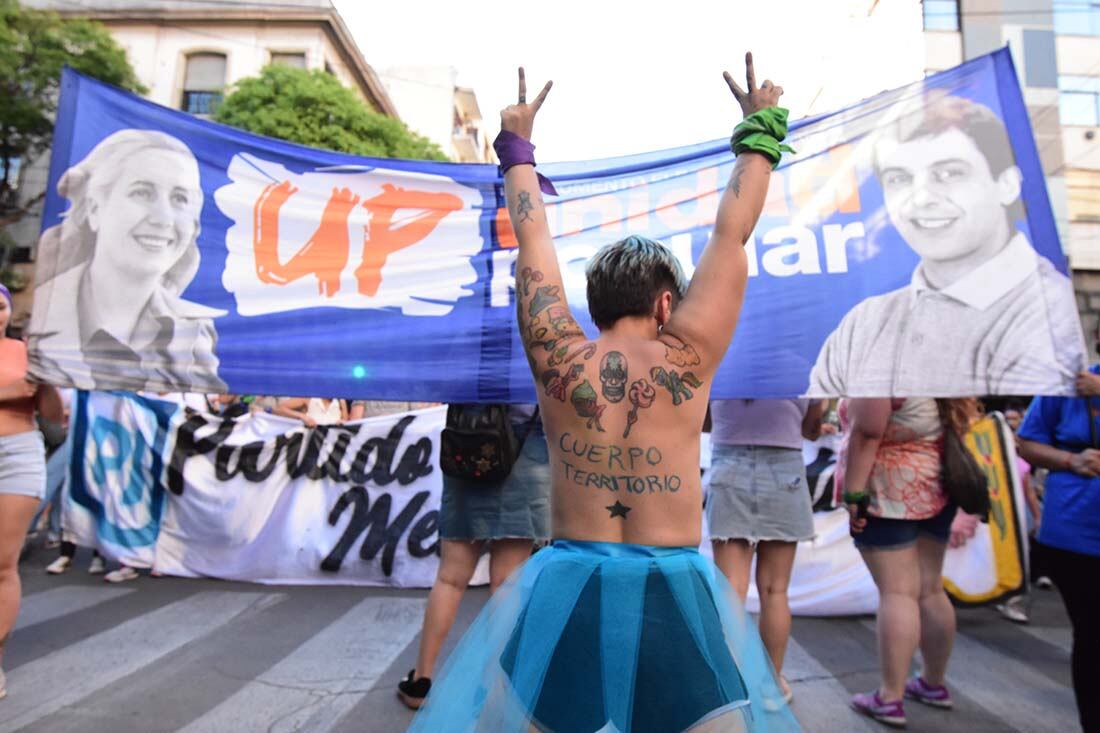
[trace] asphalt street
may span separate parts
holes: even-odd
[[[396,682],[413,666],[426,592],[346,587],[265,586],[212,580],[143,577],[117,586],[85,573],[89,557],[82,552],[66,575],[49,577],[43,570],[55,553],[38,548],[23,562],[24,604],[4,661],[10,696],[0,702],[0,731],[151,733],[163,731],[210,732],[218,731],[379,733],[405,730],[412,716],[395,697]],[[948,679],[956,701],[955,711],[944,712],[909,703],[909,731],[1007,731],[1067,733],[1078,730],[1069,673],[1070,629],[1055,591],[1034,591],[1031,626],[1008,623],[989,608],[959,611],[959,632]],[[848,695],[873,688],[877,681],[873,618],[796,618],[785,670],[795,692],[794,710],[808,732],[887,730],[849,711]],[[472,589],[465,598],[451,646],[487,599],[486,589]]]

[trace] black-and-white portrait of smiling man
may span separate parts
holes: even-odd
[[[61,223],[43,232],[39,245],[34,306],[28,335],[32,373],[39,379],[86,389],[146,389],[160,391],[223,392],[227,387],[217,374],[215,318],[226,313],[179,297],[199,269],[197,241],[203,200],[198,163],[189,148],[178,139],[160,132],[128,128],[106,137],[79,163],[67,170],[58,182],[58,192],[71,203]]]
[[[1074,375],[1087,364],[1072,284],[1048,259],[1038,254],[1014,222],[1022,216],[1021,178],[1004,125],[988,107],[963,98],[941,95],[884,127],[873,142],[874,164],[891,224],[921,259],[906,287],[864,300],[851,310],[826,340],[811,373],[809,396],[958,396],[992,394],[1072,394]]]

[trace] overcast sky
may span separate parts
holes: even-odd
[[[530,99],[548,78],[556,84],[536,123],[534,139],[542,161],[587,159],[651,151],[728,136],[741,115],[721,76],[724,69],[743,79],[745,50],[754,52],[759,81],[769,77],[787,90],[783,100],[795,118],[839,108],[865,97],[923,77],[923,45],[920,0],[880,0],[871,18],[867,16],[873,0],[773,0],[710,2],[690,0],[624,2],[601,0],[443,2],[334,0],[369,63],[378,71],[397,65],[422,64],[454,66],[460,85],[474,87],[491,137],[499,130],[499,108],[516,100],[516,65],[526,66]]]

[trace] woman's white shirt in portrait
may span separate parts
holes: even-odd
[[[134,389],[223,392],[227,387],[218,375],[214,319],[227,312],[183,299],[181,294],[197,273],[200,257],[197,243],[203,199],[198,163],[189,148],[175,137],[153,131],[129,129],[114,133],[100,142],[82,161],[62,174],[57,191],[71,203],[61,223],[45,231],[40,239],[34,309],[28,335],[32,373],[39,379],[86,389]]]

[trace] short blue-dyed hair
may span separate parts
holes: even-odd
[[[665,289],[673,294],[674,303],[683,298],[687,288],[687,281],[679,262],[670,250],[660,242],[636,235],[631,235],[621,241],[605,246],[586,265],[588,308],[595,325],[602,330],[611,326],[623,317],[651,315],[654,311],[654,302]]]

